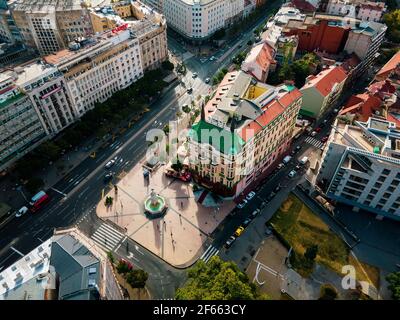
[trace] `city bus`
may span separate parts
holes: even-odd
[[[32,197],[30,202],[29,203],[32,207],[36,201],[37,202],[40,198],[41,198],[47,194],[43,191],[41,191],[39,192]]]
[[[33,205],[31,205],[30,210],[33,213],[37,212],[40,208],[48,202],[49,202],[50,198],[47,194],[43,194],[45,195],[43,196],[36,201],[35,201]]]

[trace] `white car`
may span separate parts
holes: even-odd
[[[210,78],[206,78],[205,81],[206,85],[207,84],[210,82]]]
[[[292,178],[298,173],[294,170],[293,170],[289,172],[288,176],[291,178]]]
[[[24,207],[20,208],[16,214],[16,217],[20,217],[28,212],[29,210],[26,206],[22,206]]]
[[[317,135],[317,132],[316,131],[312,131],[310,135],[311,136],[313,137]]]
[[[197,78],[198,74],[196,72],[192,74],[192,78]]]
[[[107,163],[105,166],[106,169],[110,169],[115,163],[116,160],[113,159],[108,162]]]
[[[246,199],[249,201],[257,194],[253,191],[251,191],[248,195],[247,193]]]
[[[246,199],[242,199],[244,200],[236,206],[239,210],[240,209],[244,208],[248,201]]]
[[[211,56],[213,57],[210,57],[210,61],[214,61],[216,59],[215,56]]]

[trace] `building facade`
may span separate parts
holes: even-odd
[[[370,118],[365,122],[356,121],[354,125],[342,123],[340,119],[336,121],[322,156],[322,163],[317,178],[317,183],[325,190],[328,197],[336,201],[353,206],[355,211],[362,209],[374,213],[379,217],[385,217],[400,220],[400,193],[399,189],[400,179],[400,133],[393,122],[382,119]]]
[[[24,155],[33,149],[40,143],[46,139],[46,134],[39,117],[29,97],[15,84],[16,74],[11,71],[3,72],[0,76],[0,171],[5,169]]]
[[[315,76],[312,75],[307,77],[305,85],[300,90],[303,96],[302,105],[300,113],[307,116],[318,119],[332,106],[338,101],[342,92],[347,76],[346,72],[341,67],[335,66],[331,66]]]
[[[162,62],[168,60],[167,35],[167,23],[165,17],[152,9],[148,6],[138,1],[133,2],[122,1],[115,2],[107,6],[90,10],[90,15],[94,31],[97,33],[106,31],[121,27],[125,27],[130,30],[133,35],[138,38],[140,47],[141,58],[143,70],[152,70],[160,67]]]
[[[217,31],[230,25],[243,17],[244,5],[244,0],[164,0],[163,5],[164,5],[163,12],[166,18],[168,25],[174,30],[186,38],[191,40],[195,40],[199,41],[208,39]]]
[[[189,133],[190,167],[197,182],[202,185],[225,197],[237,198],[253,183],[268,173],[276,162],[288,151],[297,116],[301,105],[301,92],[291,85],[285,85],[274,87],[258,82],[252,77],[241,71],[235,71],[227,74],[219,86],[215,95],[202,110],[201,119],[193,125]]]
[[[11,6],[11,11],[16,25],[20,31],[24,42],[28,47],[35,48],[41,55],[45,55],[53,53],[67,47],[70,42],[78,38],[91,36],[93,32],[88,10],[84,2],[77,0],[57,0],[53,2],[42,0],[33,2],[28,0],[18,0]]]
[[[139,40],[128,30],[106,32],[93,38],[88,42],[75,43],[75,47],[68,50],[63,50],[44,58],[45,62],[57,68],[64,76],[73,107],[79,117],[94,107],[96,103],[105,101],[115,92],[125,88],[136,81],[143,76],[143,71],[140,51]]]
[[[52,137],[67,127],[78,119],[78,113],[74,106],[68,93],[67,85],[62,73],[57,68],[47,65],[41,61],[36,62],[22,67],[18,67],[14,69],[17,76],[15,83],[30,99],[41,121],[43,128],[48,136]]]

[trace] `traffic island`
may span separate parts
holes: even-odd
[[[144,176],[143,162],[139,163],[118,182],[115,188],[111,187],[109,192],[104,194],[97,206],[96,213],[102,220],[108,220],[122,228],[127,236],[175,267],[183,268],[192,265],[205,251],[205,242],[213,232],[235,206],[234,201],[228,201],[218,204],[218,208],[206,207],[198,203],[193,192],[193,185],[189,182],[185,182],[166,175],[164,165],[157,166]],[[105,204],[106,197],[113,197],[112,204],[107,206]]]

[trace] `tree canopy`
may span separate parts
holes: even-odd
[[[400,300],[400,272],[395,272],[390,274],[386,277],[386,279],[389,284],[388,288],[391,290],[392,294],[392,298],[395,300]]]
[[[259,293],[255,284],[249,282],[248,276],[240,270],[236,264],[232,262],[224,262],[217,256],[213,256],[207,264],[201,260],[196,263],[188,272],[188,280],[186,284],[177,290],[176,295],[176,299],[181,300],[243,300],[266,299],[267,297]]]
[[[400,9],[397,9],[385,14],[383,19],[388,28],[387,33],[386,35],[389,40],[398,43],[400,43]]]

